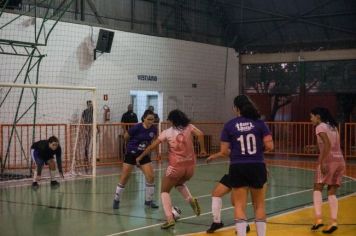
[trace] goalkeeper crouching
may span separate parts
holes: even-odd
[[[55,180],[56,162],[58,167],[59,172],[63,179],[62,163],[61,156],[62,153],[58,138],[53,136],[46,140],[41,140],[34,143],[31,147],[31,156],[34,162],[35,162],[36,168],[34,172],[32,187],[35,190],[37,190],[39,186],[38,182],[41,178],[42,169],[44,165],[48,165],[49,167],[51,182],[50,181],[51,187],[56,188],[60,186],[59,182]],[[54,160],[54,156],[56,157],[56,161]]]

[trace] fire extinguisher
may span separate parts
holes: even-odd
[[[104,122],[106,122],[110,121],[110,108],[106,105],[103,106],[104,112]]]

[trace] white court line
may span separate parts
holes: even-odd
[[[159,224],[150,225],[125,231],[120,232],[107,235],[104,236],[112,236],[119,235],[132,232],[138,231],[149,228],[159,226],[163,223],[157,223]],[[296,192],[286,194],[278,196],[265,199],[265,201],[269,201],[280,198],[298,194],[306,192],[311,191],[314,189],[312,188],[310,189],[304,190]],[[185,220],[197,217],[198,216],[193,215],[193,216],[186,217],[179,219],[181,220]],[[230,209],[234,208],[233,206],[231,207],[229,207],[221,209],[221,211],[229,210]],[[213,213],[211,212],[212,211],[201,214],[199,215],[202,216],[207,215]],[[200,197],[200,198],[208,196],[212,196],[210,195],[203,195],[198,197]],[[252,203],[250,202],[246,205],[251,205]],[[343,182],[343,183],[352,182],[350,181],[345,181],[347,182]]]

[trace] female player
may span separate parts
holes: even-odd
[[[313,199],[315,218],[315,224],[311,226],[311,230],[316,230],[325,224],[322,223],[322,192],[324,185],[327,185],[328,193],[328,198],[331,222],[322,232],[329,234],[337,229],[337,223],[338,201],[335,195],[338,187],[340,187],[343,174],[345,170],[345,161],[340,146],[340,137],[337,128],[337,124],[327,108],[318,107],[311,110],[310,117],[311,122],[316,126],[315,131],[316,129],[317,140],[320,151],[317,168],[315,173]]]
[[[232,190],[232,200],[234,204],[235,214],[235,220],[236,230],[239,236],[246,236],[247,219],[245,211],[248,191],[250,191],[254,205],[256,228],[259,236],[265,236],[266,229],[265,198],[265,193],[267,177],[267,172],[263,157],[263,150],[270,151],[273,149],[273,142],[271,134],[265,123],[259,119],[260,115],[254,104],[250,100],[246,95],[239,95],[234,100],[234,107],[237,117],[227,122],[224,126],[221,136],[220,152],[215,155],[221,156],[230,156],[230,161],[229,174]]]
[[[36,191],[39,187],[38,183],[41,178],[41,173],[44,164],[49,166],[51,182],[50,181],[51,187],[59,187],[60,184],[55,179],[56,162],[58,167],[59,172],[63,179],[62,163],[61,156],[62,153],[58,138],[53,136],[46,140],[41,140],[36,142],[32,144],[31,149],[31,156],[36,166],[34,173],[32,187]],[[54,156],[56,156],[56,161],[54,160]]]
[[[185,184],[193,175],[196,162],[196,157],[193,146],[192,135],[197,135],[200,146],[200,155],[206,155],[203,134],[200,130],[190,123],[190,121],[182,111],[178,110],[172,110],[167,117],[172,126],[166,130],[163,131],[159,136],[136,160],[138,165],[141,165],[140,160],[151,151],[157,147],[161,143],[165,141],[168,142],[169,148],[169,164],[166,170],[166,172],[162,180],[161,189],[161,198],[167,222],[160,227],[163,229],[167,229],[175,225],[175,221],[172,212],[172,205],[169,193],[174,186],[180,192],[187,202],[189,202],[193,210],[197,216],[200,215],[200,208],[197,199],[192,196],[188,188]]]
[[[127,145],[125,157],[123,165],[122,171],[119,182],[117,186],[113,202],[113,209],[118,209],[122,193],[133,169],[136,164],[136,160],[139,155],[144,151],[157,136],[157,127],[153,125],[154,121],[154,114],[151,110],[146,110],[142,117],[143,122],[135,125],[128,130],[124,135],[125,140],[127,141]],[[145,198],[145,205],[151,208],[158,208],[158,205],[153,201],[153,197],[155,189],[154,178],[154,173],[153,168],[151,162],[150,156],[145,154],[140,160],[140,168],[144,174],[146,179]]]
[[[231,187],[231,183],[229,175],[225,174],[220,180],[215,187],[212,192],[212,208],[213,222],[210,227],[206,232],[209,233],[213,233],[217,230],[224,227],[224,224],[221,219],[222,199],[222,197],[231,192],[232,188]],[[206,160],[207,163],[211,162],[214,159],[219,157],[219,156],[215,154],[210,156]],[[247,234],[250,230],[250,226],[248,224],[246,228],[246,232]],[[232,205],[234,205],[233,200],[231,197],[231,201]]]

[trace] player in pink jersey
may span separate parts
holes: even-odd
[[[161,143],[166,141],[169,146],[169,164],[166,170],[165,176],[163,177],[161,185],[161,199],[167,221],[160,227],[163,229],[167,229],[175,225],[175,220],[172,214],[172,205],[169,193],[174,186],[180,192],[187,202],[189,202],[193,210],[197,216],[200,215],[200,208],[197,199],[193,197],[185,183],[193,176],[196,162],[196,157],[193,146],[192,135],[197,136],[200,146],[200,155],[206,155],[203,134],[200,130],[190,123],[190,121],[182,111],[178,110],[172,110],[167,117],[172,126],[162,132],[159,136],[136,160],[138,165],[141,158],[142,158],[157,147]]]
[[[340,139],[337,127],[337,123],[331,115],[328,109],[320,107],[312,109],[310,116],[310,120],[316,127],[317,140],[320,152],[318,160],[318,163],[315,175],[313,198],[315,217],[316,218],[315,223],[311,228],[311,230],[316,230],[324,225],[322,222],[322,192],[324,185],[328,185],[328,199],[330,210],[330,214],[331,222],[322,232],[327,234],[331,233],[337,229],[337,223],[338,201],[336,197],[336,191],[338,187],[340,187],[345,168],[345,161],[340,146]]]

